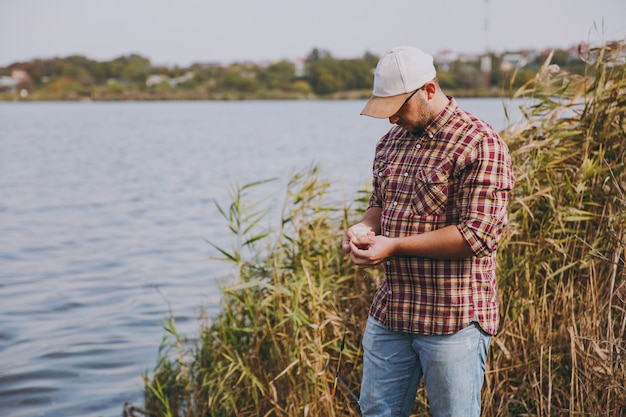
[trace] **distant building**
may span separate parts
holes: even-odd
[[[524,55],[517,53],[508,53],[503,55],[501,61],[500,65],[500,69],[505,72],[511,71],[515,68],[521,68],[525,67],[528,63],[527,59]]]
[[[155,74],[156,75],[151,75],[147,77],[146,82],[146,86],[148,87],[152,87],[168,81],[169,77],[165,75]]]
[[[189,71],[179,77],[172,78],[168,81],[171,86],[173,87],[184,83],[189,81],[193,79],[195,75],[192,71]]]
[[[459,53],[453,51],[448,49],[439,51],[435,56],[434,60],[436,64],[439,68],[438,69],[445,72],[450,70],[450,65],[459,59]]]
[[[0,91],[15,91],[17,87],[18,81],[12,77],[10,76],[0,76]]]
[[[7,91],[16,92],[18,89],[21,90],[21,94],[24,95],[24,91],[34,88],[34,84],[31,77],[26,71],[18,69],[13,69],[10,76],[0,76],[0,91]]]
[[[146,87],[152,87],[158,85],[162,83],[167,83],[171,86],[174,87],[178,85],[189,81],[194,78],[195,74],[191,71],[189,71],[182,75],[178,77],[170,78],[167,75],[159,74],[150,75],[146,80]]]
[[[305,76],[306,74],[306,58],[300,57],[293,62],[295,69],[295,76],[299,78]]]
[[[434,61],[440,71],[449,71],[452,64],[456,62],[463,62],[467,63],[472,62],[479,62],[483,59],[483,55],[479,54],[465,53],[461,53],[447,49],[439,51],[434,57]]]

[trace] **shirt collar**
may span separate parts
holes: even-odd
[[[459,108],[454,98],[450,96],[448,96],[449,101],[445,108],[425,127],[424,131],[424,135],[433,138],[441,128],[445,126],[446,124],[456,111]]]

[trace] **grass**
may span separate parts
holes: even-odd
[[[581,77],[565,73],[547,62],[533,80],[511,95],[532,98],[524,109],[525,120],[501,132],[511,150],[518,180],[509,205],[509,227],[499,250],[498,267],[501,308],[501,329],[492,344],[483,396],[483,416],[626,416],[626,85],[623,52],[606,47],[591,51],[587,58],[587,73]],[[166,322],[160,358],[152,374],[145,376],[146,407],[161,416],[359,416],[355,398],[359,391],[362,333],[371,299],[380,278],[380,269],[362,271],[355,268],[341,251],[340,243],[344,228],[359,218],[367,199],[367,191],[348,204],[338,204],[328,183],[314,166],[297,174],[289,184],[278,227],[270,228],[262,224],[272,210],[271,201],[253,198],[256,190],[262,190],[265,182],[232,187],[230,206],[217,205],[233,237],[232,248],[216,247],[222,260],[233,265],[233,280],[222,288],[223,306],[217,317],[204,317],[199,340],[192,341],[179,334],[172,322]],[[413,415],[428,416],[428,404],[423,388],[419,390]],[[331,394],[337,369],[340,381],[336,397]],[[340,353],[344,333],[346,345]]]

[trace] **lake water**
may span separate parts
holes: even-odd
[[[388,121],[358,116],[365,101],[18,103],[0,103],[0,416],[42,416],[89,417],[121,415],[124,401],[143,406],[142,374],[151,372],[156,362],[158,348],[164,333],[161,324],[173,312],[178,329],[192,338],[197,332],[197,318],[202,307],[212,315],[219,311],[220,294],[215,283],[227,274],[227,266],[210,258],[217,255],[206,240],[229,246],[225,224],[215,208],[214,200],[229,204],[228,191],[232,185],[278,176],[277,193],[292,174],[316,162],[336,190],[348,200],[370,179],[370,166],[376,141],[389,128]],[[459,99],[460,105],[501,129],[506,123],[501,99]]]

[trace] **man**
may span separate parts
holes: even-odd
[[[387,118],[394,125],[377,144],[373,168],[373,191],[362,221],[350,228],[344,236],[343,248],[357,266],[365,267],[384,263],[385,276],[373,299],[363,339],[364,363],[360,402],[362,416],[409,416],[419,383],[423,376],[432,416],[480,416],[480,393],[483,382],[489,344],[498,327],[498,308],[496,275],[496,248],[507,219],[508,194],[514,183],[508,149],[496,132],[487,124],[459,108],[454,99],[445,95],[438,84],[432,56],[412,47],[396,47],[385,54],[377,64],[372,95],[361,114],[377,118]]]

